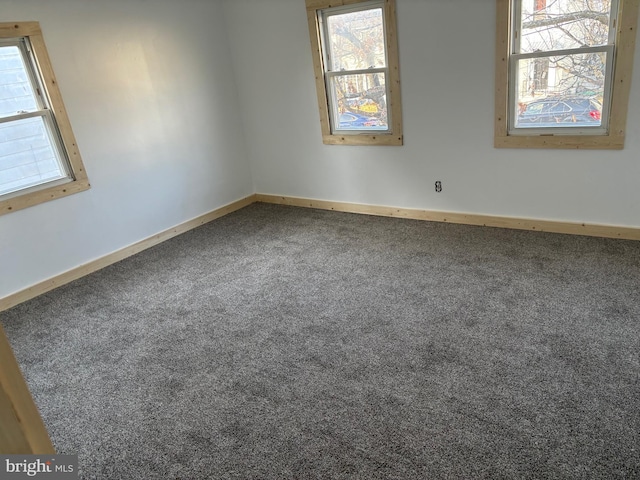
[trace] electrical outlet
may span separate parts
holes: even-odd
[[[435,184],[435,191],[439,193],[440,192],[442,191],[442,182],[440,181],[436,181]]]

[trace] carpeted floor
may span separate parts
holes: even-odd
[[[80,454],[81,478],[122,479],[640,479],[640,242],[635,242],[392,219],[261,204],[255,204],[0,314],[1,319],[59,454]]]

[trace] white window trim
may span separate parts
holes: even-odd
[[[610,101],[605,101],[603,127],[576,129],[525,129],[512,130],[510,123],[516,110],[509,104],[515,93],[513,83],[508,80],[515,75],[514,59],[523,58],[524,54],[512,55],[512,42],[514,42],[513,19],[517,9],[514,5],[520,0],[496,0],[496,73],[495,124],[494,145],[498,148],[569,148],[622,149],[624,145],[629,94],[631,81],[638,12],[638,0],[613,0],[618,3],[617,27],[610,29],[610,40],[615,37],[615,52],[611,46],[572,49],[572,53],[582,53],[577,50],[589,50],[608,51],[607,62],[615,62],[612,68],[613,75],[608,75],[606,88],[610,93]],[[526,54],[526,58],[549,56],[550,51],[533,54]]]
[[[357,145],[403,145],[402,121],[396,25],[395,0],[382,0],[378,2],[383,9],[386,54],[387,58],[386,67],[373,69],[349,71],[348,74],[361,73],[374,73],[378,70],[383,70],[386,74],[388,130],[374,131],[332,130],[331,114],[332,110],[331,96],[327,90],[326,78],[342,74],[341,72],[325,72],[325,66],[327,59],[322,47],[322,41],[325,34],[323,30],[322,11],[330,8],[345,7],[341,13],[351,10],[360,10],[362,4],[372,3],[371,0],[306,0],[310,37],[312,50],[323,143],[328,144]]]
[[[65,163],[69,177],[60,179],[20,190],[0,197],[0,215],[15,211],[86,190],[90,187],[86,173],[54,73],[51,64],[40,27],[38,22],[14,22],[10,23],[0,23],[0,39],[10,39],[25,38],[34,62],[39,74],[37,81],[38,87],[44,89],[43,95],[46,99],[46,105],[36,116],[48,116],[47,126],[50,130],[51,140],[59,146],[64,156],[60,161]]]

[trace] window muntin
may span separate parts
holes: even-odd
[[[325,70],[325,83],[329,98],[331,133],[355,133],[377,131],[390,132],[389,117],[386,100],[389,95],[386,86],[388,73],[383,9],[380,2],[368,2],[354,7],[339,7],[323,10],[321,15],[322,29],[322,40]]]
[[[611,101],[615,40],[618,0],[514,0],[512,17],[509,77],[509,114],[508,131],[510,135],[552,134],[557,135],[607,135],[609,128],[609,117]],[[574,105],[587,100],[596,110],[587,109],[574,115],[557,116],[553,118],[542,115],[538,118],[522,115],[533,104],[545,99],[555,102],[565,101]]]

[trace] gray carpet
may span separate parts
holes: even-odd
[[[626,241],[392,219],[261,204],[255,204],[0,314],[58,453],[79,454],[82,478],[119,479],[548,479],[640,479],[640,242]]]

